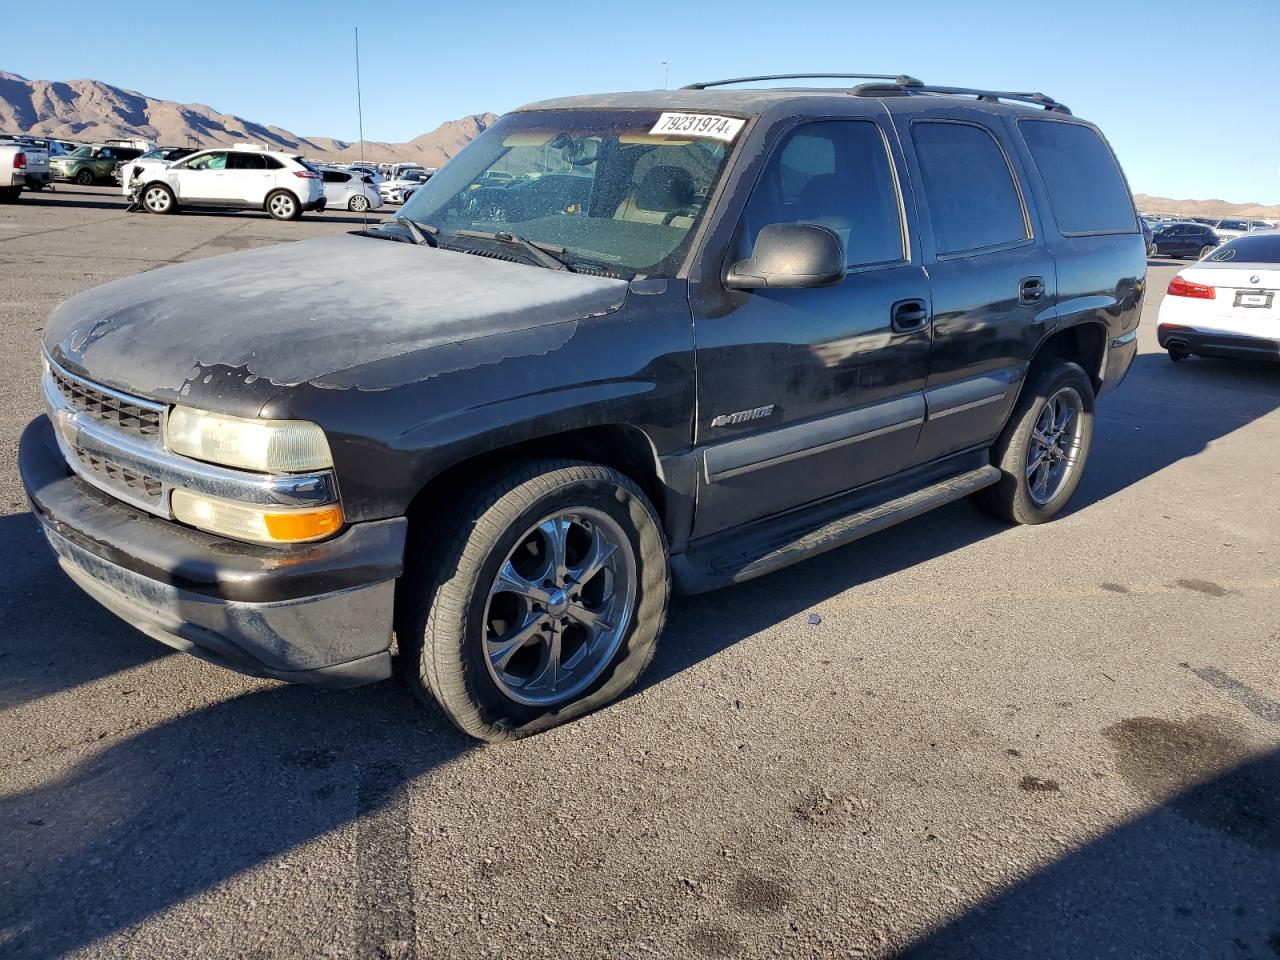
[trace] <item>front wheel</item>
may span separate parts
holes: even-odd
[[[1033,370],[1013,412],[992,451],[993,462],[1001,471],[1000,481],[978,493],[976,499],[986,510],[1015,523],[1038,524],[1053,519],[1065,506],[1079,484],[1090,449],[1093,431],[1094,391],[1090,379],[1077,363],[1058,359]]]
[[[1214,245],[1205,245],[1200,250],[1198,259],[1202,260],[1208,257],[1216,248]]]
[[[150,214],[163,215],[173,213],[176,207],[175,197],[170,188],[163,184],[156,183],[145,187],[142,196],[142,205]]]
[[[95,177],[92,171],[88,169],[81,169],[76,175],[75,182],[82,186],[92,186],[95,182]]]
[[[410,554],[410,572],[398,594],[397,634],[401,647],[401,667],[419,698],[472,737],[489,741],[512,739],[548,729],[613,701],[631,686],[651,660],[666,617],[669,589],[666,543],[656,512],[639,486],[617,471],[600,465],[573,461],[535,461],[507,469],[454,513],[447,529],[428,530]]]
[[[266,202],[266,208],[272,218],[283,221],[298,219],[301,215],[301,207],[295,196],[287,190],[279,190],[269,195]]]

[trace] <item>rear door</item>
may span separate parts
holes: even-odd
[[[696,442],[702,447],[702,481],[694,527],[697,538],[831,496],[897,472],[910,463],[924,409],[923,388],[929,354],[929,284],[921,263],[908,238],[913,224],[899,189],[903,173],[884,110],[869,110],[866,116],[801,122],[780,133],[749,195],[728,252],[728,263],[750,255],[758,231],[772,223],[817,223],[835,230],[845,245],[849,274],[840,285],[813,289],[726,291],[719,271],[691,285],[697,344]]]
[[[1056,275],[1052,256],[1035,234],[1039,224],[1024,199],[1029,194],[1015,155],[1001,142],[1006,130],[999,117],[969,107],[940,107],[901,123],[921,221],[925,264],[932,285],[933,343],[924,396],[927,410],[914,460],[921,463],[991,442],[998,435],[1016,399],[1032,350],[1045,333],[1056,298]]]
[[[229,154],[226,175],[223,181],[225,185],[225,198],[254,206],[262,205],[268,192],[274,187],[275,178],[273,170],[268,169],[267,158],[264,154],[244,151],[236,151]]]

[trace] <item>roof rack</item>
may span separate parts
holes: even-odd
[[[975,96],[979,101],[996,102],[1003,100],[1018,102],[1042,107],[1046,110],[1071,115],[1071,110],[1065,105],[1042,93],[1030,92],[1001,91],[973,88],[934,86],[917,82],[905,84],[899,82],[887,83],[865,83],[854,87],[849,92],[856,96],[881,97],[925,95]]]
[[[825,73],[807,73],[803,74],[788,74],[752,76],[693,83],[680,88],[687,90],[700,90],[713,87],[750,82],[803,79],[847,79],[892,81],[895,86],[903,88],[923,86],[921,81],[907,75]]]

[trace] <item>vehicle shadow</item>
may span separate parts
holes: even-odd
[[[146,637],[106,611],[72,583],[60,569],[49,546],[30,513],[0,516],[0,572],[3,584],[0,594],[0,656],[0,712],[55,694],[169,655],[169,649]]]
[[[0,953],[9,958],[43,958],[64,955],[173,906],[346,825],[353,824],[353,865],[337,875],[290,886],[280,894],[288,902],[311,893],[326,903],[336,895],[348,896],[357,928],[372,923],[381,939],[412,939],[407,793],[410,781],[469,750],[473,743],[414,709],[403,686],[384,684],[342,692],[278,685],[195,710],[102,747],[88,746],[89,756],[57,780],[0,798]],[[38,775],[43,759],[37,756],[9,775],[16,781]],[[407,930],[393,929],[397,912],[408,917]],[[382,902],[390,893],[408,898],[407,904]],[[361,946],[376,952],[385,940]]]
[[[1149,812],[1076,849],[1035,874],[983,902],[896,955],[897,960],[1076,960],[1087,957],[1123,957],[1127,960],[1226,957],[1273,957],[1280,952],[1280,750],[1247,761],[1216,777],[1166,799]],[[1151,720],[1151,729],[1179,730],[1187,725]],[[1147,759],[1177,762],[1177,757],[1156,749]],[[1043,803],[1069,803],[1064,795],[1045,794]]]
[[[75,195],[23,192],[17,204],[50,207],[68,207],[116,210],[124,210],[128,202],[124,197],[118,196],[114,199],[85,194]]]

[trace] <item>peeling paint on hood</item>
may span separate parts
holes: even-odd
[[[383,389],[411,381],[415,364],[380,362],[452,343],[452,363],[465,363],[465,341],[498,337],[502,335],[556,324],[569,323],[618,310],[627,296],[627,281],[562,272],[462,253],[350,235],[343,235],[274,246],[161,268],[84,291],[56,309],[45,326],[45,347],[55,358],[99,382],[136,395],[170,401],[209,369],[236,369],[249,384],[260,378],[280,387],[308,383],[339,388]],[[527,353],[530,338],[515,337],[510,345],[514,356]],[[483,354],[492,362],[496,341],[487,339]]]

